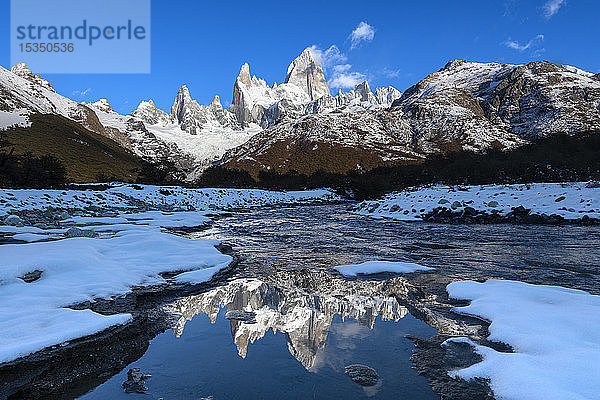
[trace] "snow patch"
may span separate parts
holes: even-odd
[[[458,313],[477,317],[491,322],[489,329],[490,340],[509,344],[514,349],[514,353],[499,352],[485,346],[478,345],[466,338],[455,338],[448,341],[471,344],[484,360],[467,368],[450,372],[451,376],[468,380],[477,377],[490,379],[495,396],[501,399],[529,400],[596,399],[600,390],[600,297],[583,291],[555,286],[534,285],[521,282],[490,279],[484,283],[469,281],[454,282],[448,285],[447,290],[451,298],[471,301],[470,305],[453,309]]]
[[[357,276],[357,274],[364,274],[366,275],[386,272],[397,273],[409,273],[419,271],[426,271],[434,269],[427,267],[415,263],[405,262],[377,261],[368,261],[359,264],[343,265],[335,267],[333,268],[345,276]]]
[[[16,110],[14,111],[0,111],[0,130],[6,130],[10,128],[17,127],[28,127],[32,125],[28,117],[28,112],[25,110]]]
[[[566,219],[580,219],[585,215],[591,218],[600,218],[600,185],[592,185],[582,182],[572,183],[543,183],[500,185],[481,185],[456,187],[441,185],[426,187],[409,188],[403,191],[392,193],[378,200],[360,202],[355,209],[356,213],[377,218],[389,218],[408,221],[420,221],[424,215],[439,207],[460,211],[467,207],[480,211],[485,211],[489,213],[496,212],[500,215],[506,215],[515,207],[522,206],[535,214],[559,215]]]

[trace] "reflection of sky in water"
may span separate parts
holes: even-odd
[[[270,333],[249,345],[246,357],[241,359],[232,341],[230,321],[224,318],[225,310],[221,310],[213,325],[206,314],[199,314],[188,322],[180,338],[168,331],[154,338],[145,356],[83,398],[90,399],[130,399],[134,398],[155,399],[198,399],[205,396],[213,395],[215,400],[224,399],[298,399],[315,398],[320,399],[341,398],[408,399],[415,400],[436,398],[425,379],[415,372],[409,359],[415,346],[403,336],[408,333],[420,336],[434,335],[434,330],[408,314],[397,322],[376,320],[372,330],[350,318],[343,321],[338,315],[334,315],[325,348],[318,350],[314,366],[308,372],[288,351],[285,335],[280,332],[274,334]],[[375,368],[381,377],[381,383],[374,387],[364,388],[354,383],[344,373],[344,366],[354,363],[361,363]],[[147,382],[149,390],[146,395],[127,395],[122,391],[121,384],[126,378],[126,369],[131,367],[139,367],[144,372],[153,375]]]

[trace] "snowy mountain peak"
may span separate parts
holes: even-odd
[[[189,90],[185,84],[178,91],[176,97],[172,106],[170,115],[171,119],[177,122],[181,123],[185,117],[186,111],[190,108],[193,101],[190,95]]]
[[[107,99],[99,99],[99,100],[93,103],[89,104],[91,106],[100,111],[108,113],[113,112],[114,112]]]
[[[451,60],[447,62],[448,63],[444,66],[443,70],[450,71],[456,69],[462,65],[469,63],[467,62],[469,61],[454,59],[456,60]]]
[[[32,71],[29,68],[27,64],[23,62],[19,62],[9,70],[16,75],[38,85],[39,85],[49,90],[54,91],[52,87],[49,82],[42,78],[38,75],[34,75]]]
[[[144,122],[151,125],[166,125],[170,122],[169,115],[165,112],[157,108],[155,104],[152,100],[147,101],[141,101],[137,109],[131,113],[131,116],[141,119]]]
[[[178,92],[177,96],[186,101],[192,101],[188,87],[186,85],[182,85]]]
[[[223,108],[220,101],[220,97],[217,95],[215,95],[213,100],[211,104],[209,105],[208,109],[211,111],[223,111]]]
[[[324,96],[330,96],[330,92],[328,88],[321,63],[311,48],[306,48],[288,67],[285,83],[292,84],[300,88],[309,95],[311,101]]]
[[[250,84],[251,80],[250,73],[249,65],[248,63],[244,63],[241,68],[237,80],[245,84]]]
[[[363,82],[356,85],[354,89],[355,93],[359,95],[362,102],[363,101],[369,101],[370,99],[370,94],[372,97],[372,92],[371,92],[369,84],[367,81],[363,81]]]
[[[26,77],[34,74],[32,72],[29,68],[27,64],[23,62],[19,62],[11,68],[11,72],[22,77]]]

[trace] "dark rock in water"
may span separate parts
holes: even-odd
[[[359,364],[353,364],[345,367],[345,373],[351,378],[353,382],[357,383],[363,386],[374,386],[378,382],[379,378],[377,372],[373,369],[367,366]]]
[[[465,343],[456,343],[452,342],[447,346],[441,344],[449,337],[442,335],[424,339],[407,334],[407,338],[415,343],[416,349],[411,359],[416,370],[419,374],[428,378],[432,388],[442,399],[465,400],[494,400],[494,396],[485,379],[477,378],[467,381],[450,377],[448,371],[466,368],[481,361],[482,357],[473,351],[472,347]],[[509,349],[497,349],[504,351],[509,351]]]
[[[80,237],[91,237],[89,238],[97,237],[97,233],[91,230],[86,230],[75,227],[71,227],[73,228],[68,229],[66,233],[67,238]]]
[[[548,225],[580,224],[585,225],[600,225],[600,220],[586,215],[581,218],[568,220],[561,216],[556,214],[551,215],[532,213],[532,209],[527,209],[522,206],[514,207],[510,212],[505,215],[501,215],[498,209],[494,209],[488,212],[487,210],[478,210],[468,206],[461,210],[452,210],[445,207],[437,207],[429,212],[422,215],[422,219],[427,222],[446,223],[508,223],[525,224]]]
[[[38,280],[41,276],[43,272],[43,271],[38,270],[34,270],[34,271],[29,272],[19,277],[22,280],[27,283],[30,283]]]
[[[225,316],[226,319],[231,320],[239,321],[248,324],[256,324],[256,313],[242,310],[233,310],[227,312]]]
[[[123,383],[122,385],[126,393],[145,393],[148,389],[145,385],[145,380],[151,377],[151,375],[141,373],[140,368],[132,368],[127,372],[128,380]]]

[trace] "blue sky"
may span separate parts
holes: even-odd
[[[153,99],[158,107],[168,111],[179,87],[186,83],[193,98],[207,105],[217,93],[225,105],[231,101],[233,84],[242,63],[249,62],[251,72],[269,83],[282,82],[288,65],[304,48],[312,46],[325,52],[327,78],[334,85],[348,85],[357,80],[368,79],[372,88],[389,85],[404,90],[452,59],[466,59],[470,61],[522,63],[542,59],[557,63],[574,65],[595,73],[600,72],[600,52],[598,48],[598,23],[600,4],[597,0],[475,1],[318,1],[288,2],[284,1],[222,2],[152,0],[152,73],[147,75],[85,74],[54,74],[45,76],[59,93],[78,101],[92,101],[105,97],[120,113],[130,113],[141,100]],[[1,0],[0,47],[0,65],[9,68],[9,0]]]

